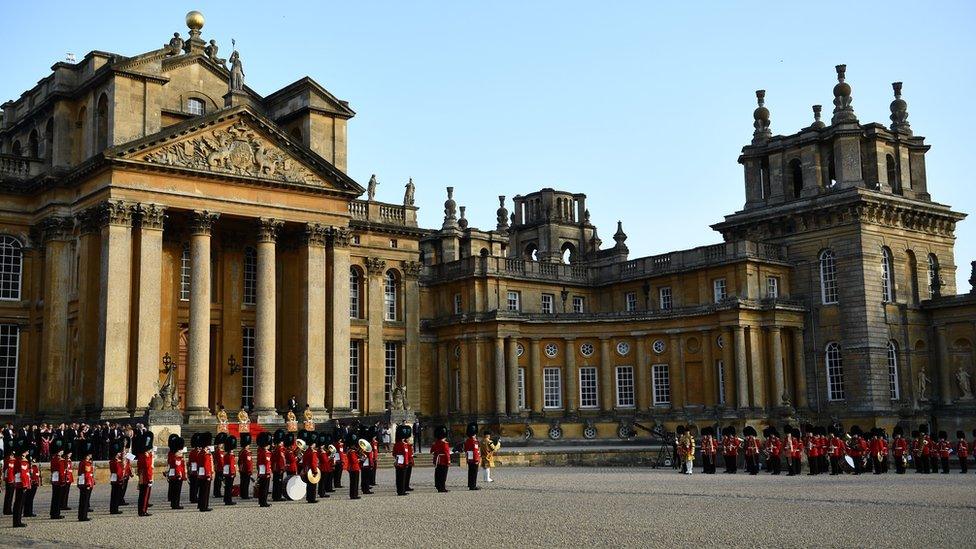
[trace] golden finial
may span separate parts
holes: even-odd
[[[199,31],[204,26],[205,20],[203,15],[201,12],[194,10],[187,13],[186,18],[186,23],[188,27],[191,31]]]

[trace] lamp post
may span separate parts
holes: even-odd
[[[241,370],[241,366],[237,364],[237,362],[233,354],[232,354],[228,360],[227,363],[229,367],[229,371],[230,375],[233,375]]]
[[[172,369],[175,365],[172,360],[170,355],[167,351],[162,358],[162,368],[161,372],[168,374]]]

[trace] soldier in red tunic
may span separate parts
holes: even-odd
[[[3,515],[12,515],[13,511],[12,507],[13,503],[13,499],[16,492],[16,483],[14,482],[18,457],[15,450],[16,446],[16,441],[9,439],[4,441],[7,448],[6,456],[4,460],[4,486],[5,492],[4,496]]]
[[[198,433],[194,433],[191,437],[191,445],[192,447],[188,453],[186,460],[188,467],[189,495],[189,501],[192,505],[197,503],[198,491],[197,472],[199,457],[202,450],[199,443],[200,438]]]
[[[185,445],[185,440],[180,436],[173,434],[168,441],[169,445],[168,466],[167,472],[168,482],[168,498],[172,509],[182,510],[181,499],[183,483],[187,479],[186,460],[184,457]]]
[[[13,497],[11,512],[13,516],[13,527],[26,527],[23,518],[25,491],[30,483],[30,466],[28,458],[29,450],[28,440],[21,438],[13,440],[13,448],[11,454],[14,458],[6,473],[7,486],[12,485]]]
[[[38,487],[42,484],[38,460],[38,449],[32,446],[28,454],[30,466],[30,484],[25,493],[24,517],[30,518],[38,516],[34,512],[34,501]]]
[[[873,428],[871,434],[871,438],[869,445],[870,458],[874,474],[878,475],[883,473],[883,462],[885,451],[881,430],[878,428]]]
[[[337,450],[334,463],[335,464],[334,477],[334,488],[342,488],[342,474],[344,469],[348,471],[348,454],[347,454],[344,441],[340,434],[336,434],[336,446]]]
[[[268,500],[269,487],[272,474],[272,446],[273,442],[272,437],[269,432],[262,432],[258,435],[257,442],[258,447],[257,460],[257,495],[260,507],[270,507]]]
[[[224,458],[225,456],[224,443],[228,434],[223,432],[216,434],[214,442],[214,449],[212,454],[214,463],[213,498],[217,499],[222,497],[223,479],[223,474],[225,462]]]
[[[130,479],[133,477],[132,462],[128,455],[132,448],[131,444],[131,440],[126,439],[125,446],[123,453],[126,457],[123,462],[124,466],[124,472],[123,481],[121,489],[120,502],[120,506],[128,506],[129,504],[125,499]]]
[[[51,461],[50,468],[52,493],[50,507],[50,519],[62,519],[65,517],[61,513],[61,493],[63,486],[63,476],[61,471],[64,449],[64,440],[59,437],[52,440],[51,447]]]
[[[830,430],[830,435],[828,440],[827,453],[829,458],[830,470],[830,475],[835,476],[841,474],[841,462],[846,454],[846,445],[844,441],[840,436],[839,430],[832,427]]]
[[[95,467],[93,461],[93,445],[92,441],[82,439],[78,453],[80,457],[77,482],[79,490],[78,520],[83,522],[91,520],[88,516],[90,508],[90,498],[95,485]]]
[[[407,445],[404,440],[409,435],[408,431],[412,429],[408,426],[398,425],[394,434],[395,438],[395,442],[392,453],[394,459],[396,492],[398,496],[408,495],[406,488],[406,472],[409,465],[409,457],[407,451]]]
[[[718,450],[718,445],[714,435],[715,431],[713,427],[705,427],[701,431],[702,435],[700,443],[701,453],[703,464],[703,473],[708,474],[714,474],[716,469],[716,461]]]
[[[284,480],[285,482],[293,476],[298,474],[298,462],[296,442],[296,438],[294,433],[287,433],[285,441],[285,475]]]
[[[303,472],[306,482],[306,503],[317,503],[317,486],[308,480],[314,475],[320,475],[321,471],[319,462],[318,441],[317,433],[310,432],[306,440],[307,446],[302,458],[302,466]]]
[[[966,474],[968,471],[968,463],[969,447],[966,440],[964,431],[958,430],[956,434],[957,436],[957,440],[955,444],[955,450],[960,466],[961,474]]]
[[[110,503],[110,514],[121,514],[119,508],[121,501],[121,490],[124,480],[124,474],[125,468],[124,464],[123,445],[120,440],[112,443],[111,451],[112,455],[109,464],[109,469],[110,475],[109,479],[111,488]]]
[[[138,506],[138,516],[152,516],[148,511],[154,472],[153,467],[153,434],[147,431],[145,434],[137,436],[133,444],[133,449],[136,453],[137,457],[137,470],[139,495]]]
[[[407,436],[404,438],[405,450],[407,458],[407,465],[405,473],[404,483],[406,492],[410,492],[414,490],[410,485],[412,474],[412,470],[415,464],[414,449],[414,439],[413,441],[414,432],[412,426],[406,425],[404,432]]]
[[[200,443],[203,450],[199,457],[197,473],[198,483],[198,510],[201,512],[208,512],[213,510],[209,505],[210,501],[210,487],[211,483],[214,479],[214,462],[212,453],[214,448],[211,445],[213,437],[208,431],[200,434]]]
[[[754,427],[747,425],[743,431],[745,438],[743,446],[745,457],[745,465],[747,472],[751,475],[757,475],[759,467],[760,444],[757,438],[757,433]]]
[[[467,437],[464,443],[465,458],[468,466],[468,490],[477,490],[481,489],[477,485],[477,474],[481,459],[479,443],[477,436],[477,424],[472,422],[467,425],[466,433]]]
[[[273,501],[283,501],[283,486],[286,464],[285,431],[279,428],[274,434],[273,440],[274,444],[274,448],[272,458],[272,497]]]
[[[903,474],[906,472],[908,456],[910,455],[909,442],[903,436],[904,432],[902,426],[894,426],[893,433],[894,438],[892,444],[892,451],[897,474]]]
[[[359,437],[354,433],[350,433],[347,440],[348,445],[347,455],[347,459],[349,479],[349,494],[350,499],[360,499],[359,490],[361,466],[361,461],[363,453],[358,444]]]
[[[919,426],[920,439],[920,455],[922,474],[928,474],[933,470],[937,471],[936,450],[935,445],[928,433],[928,426],[924,424]]]
[[[783,444],[775,427],[769,426],[769,435],[766,441],[767,445],[766,449],[768,458],[767,462],[769,471],[774,475],[779,475],[781,472],[781,457],[783,448]]]
[[[949,461],[952,445],[948,439],[948,435],[946,431],[939,431],[936,447],[938,458],[942,468],[942,474],[949,474]]]
[[[723,429],[721,442],[724,461],[725,461],[725,473],[731,474],[735,474],[737,470],[737,461],[738,453],[742,440],[736,436],[736,431],[733,426],[729,426]]]
[[[318,434],[319,446],[319,464],[322,471],[320,480],[318,484],[318,496],[321,498],[328,498],[330,493],[334,492],[333,483],[333,478],[335,465],[333,456],[335,448],[332,444],[332,438],[328,433],[321,432]]]
[[[251,441],[251,437],[250,433],[244,432],[240,434],[240,449],[238,455],[238,469],[240,476],[240,490],[239,495],[240,499],[245,500],[251,499],[250,485],[254,471],[253,458],[250,449]]]
[[[223,484],[223,499],[225,506],[237,505],[233,500],[233,488],[234,480],[237,474],[237,467],[236,458],[234,451],[237,445],[237,438],[231,435],[226,435],[223,440],[224,453],[223,458],[222,475],[220,479]]]
[[[435,486],[438,492],[445,493],[449,491],[446,487],[446,481],[451,458],[451,447],[447,440],[448,432],[447,427],[440,425],[434,429],[435,440],[431,446],[430,450],[435,468]]]

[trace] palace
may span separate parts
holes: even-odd
[[[418,228],[413,183],[408,181],[402,205],[374,201],[375,180],[364,187],[345,174],[350,106],[307,76],[265,97],[244,85],[241,55],[219,58],[217,43],[202,39],[203,16],[190,12],[188,39],[177,34],[159,49],[131,57],[94,50],[77,63],[60,62],[33,88],[4,105],[0,132],[0,414],[36,419],[144,417],[167,394],[187,424],[206,425],[219,406],[248,411],[255,422],[278,424],[292,394],[319,418],[376,417],[388,410],[395,388],[405,387],[405,400],[425,422],[490,424],[507,437],[582,439],[628,437],[640,426],[844,421],[885,427],[934,420],[942,429],[971,428],[976,418],[973,391],[976,294],[955,295],[954,227],[965,216],[931,200],[926,179],[924,139],[913,134],[898,82],[888,125],[858,122],[843,65],[838,66],[830,124],[815,105],[813,124],[790,136],[772,135],[764,91],[757,92],[753,139],[738,158],[745,171],[745,206],[713,226],[723,241],[714,245],[630,260],[622,224],[605,247],[590,219],[585,195],[546,188],[499,202],[494,229],[471,228],[449,187],[441,228]]]

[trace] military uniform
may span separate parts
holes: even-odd
[[[957,438],[955,448],[956,454],[960,464],[961,474],[966,474],[968,471],[968,463],[969,447],[965,438],[965,433],[960,430],[956,432]]]
[[[718,451],[718,444],[714,437],[714,428],[705,426],[702,430],[702,435],[700,445],[703,464],[703,473],[708,474],[714,474],[716,469],[716,459]]]
[[[302,457],[302,464],[306,482],[306,503],[317,503],[317,485],[308,481],[310,475],[321,475],[319,460],[318,443],[316,432],[311,434],[308,440],[308,445]]]
[[[736,435],[735,427],[729,426],[722,430],[722,451],[725,464],[725,473],[734,475],[737,471],[738,451],[742,441]]]
[[[335,466],[334,455],[334,446],[332,446],[332,437],[328,434],[323,432],[319,434],[319,464],[321,468],[321,478],[318,484],[318,493],[319,497],[329,497],[330,493],[334,492],[334,482],[333,478]]]
[[[937,434],[939,438],[936,447],[938,458],[941,465],[943,475],[944,474],[949,474],[949,460],[952,446],[948,439],[948,435],[946,431],[941,431]]]
[[[759,462],[760,446],[757,437],[757,433],[754,427],[750,426],[746,426],[743,431],[745,438],[743,445],[745,457],[745,464],[747,472],[751,475],[757,475],[759,468]]]
[[[134,443],[133,448],[138,458],[137,465],[138,487],[139,491],[138,512],[138,516],[150,516],[148,510],[154,473],[153,464],[153,436],[150,431],[142,435],[138,435]]]
[[[446,481],[450,464],[451,448],[447,441],[448,431],[446,427],[442,425],[435,428],[435,441],[431,446],[430,450],[435,468],[435,486],[438,492],[448,492],[446,485]]]
[[[172,509],[182,510],[181,499],[183,483],[187,479],[186,460],[183,454],[185,447],[185,440],[180,436],[173,434],[168,441],[169,445],[168,466],[167,472],[168,484],[168,499]]]
[[[466,432],[467,438],[464,443],[464,450],[468,468],[468,490],[477,490],[481,489],[477,485],[477,474],[480,463],[481,456],[480,451],[480,445],[477,439],[477,424],[473,422],[468,424]]]
[[[28,455],[30,466],[29,478],[30,476],[30,483],[25,493],[24,517],[32,518],[36,516],[34,509],[34,500],[38,489],[41,484],[41,478],[39,466],[37,460],[37,448],[31,448]]]
[[[26,525],[23,521],[24,504],[25,492],[30,483],[30,466],[28,456],[29,450],[27,440],[23,438],[19,438],[13,441],[13,451],[14,459],[8,473],[7,479],[8,485],[13,485],[13,494],[11,514],[13,515],[13,527],[25,527]]]
[[[191,445],[192,447],[188,453],[186,461],[188,466],[189,502],[196,505],[198,496],[198,477],[197,479],[199,457],[202,451],[199,444],[200,438],[200,433],[196,433],[191,436]]]
[[[268,498],[269,487],[272,474],[272,453],[271,446],[273,441],[271,436],[268,432],[263,432],[258,435],[257,472],[257,495],[260,507],[269,507]]]
[[[87,440],[82,442],[79,454],[82,458],[79,462],[77,483],[79,490],[78,520],[83,522],[91,520],[88,516],[90,509],[90,503],[91,495],[95,485],[95,467],[93,461],[93,454],[94,450],[92,442]]]
[[[214,462],[212,453],[213,449],[211,445],[212,437],[211,433],[201,433],[200,443],[203,449],[199,456],[199,460],[197,469],[198,487],[198,510],[201,512],[208,512],[212,510],[209,505],[210,499],[210,485],[214,478]]]
[[[397,495],[400,496],[408,495],[406,489],[406,473],[408,465],[407,445],[404,440],[405,431],[403,426],[397,426],[395,432],[395,442],[392,453],[394,459],[395,475],[395,483]]]
[[[348,441],[348,448],[346,455],[348,467],[349,495],[350,499],[360,499],[359,490],[361,467],[360,449],[358,447],[358,437],[354,434],[350,434]]]
[[[251,499],[250,484],[253,474],[254,469],[253,458],[250,449],[251,439],[251,435],[245,431],[240,434],[240,448],[237,461],[240,478],[240,491],[239,495],[240,499],[245,500]]]
[[[223,440],[224,448],[224,453],[222,457],[222,464],[220,481],[223,483],[223,499],[225,506],[236,505],[233,499],[233,486],[234,480],[237,475],[237,468],[236,457],[233,452],[236,448],[237,444],[237,438],[231,435],[226,435]]]
[[[111,444],[112,457],[109,463],[110,483],[111,490],[110,499],[110,514],[121,514],[119,508],[121,501],[121,490],[124,480],[124,458],[122,452],[122,444],[116,441]]]

